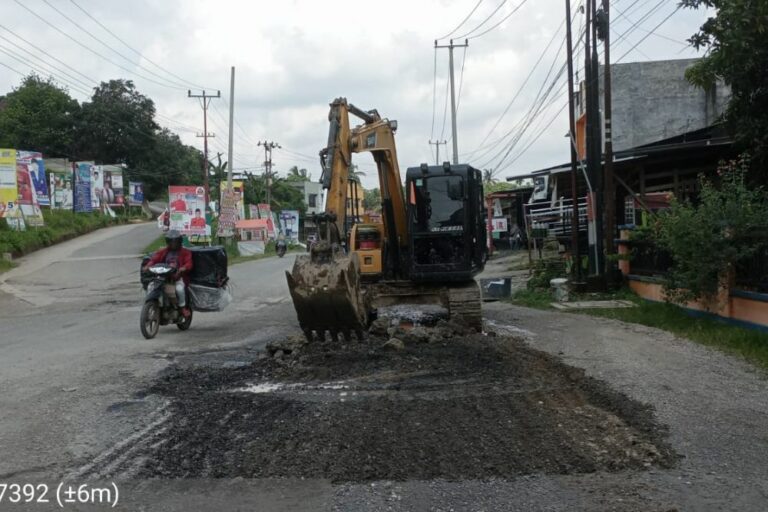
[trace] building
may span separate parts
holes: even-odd
[[[307,207],[306,214],[310,215],[323,212],[323,189],[321,183],[309,181],[289,181],[288,183],[302,192],[304,196],[304,202]]]

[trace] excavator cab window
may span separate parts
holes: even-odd
[[[415,206],[415,214],[413,220],[416,225],[417,232],[436,232],[463,231],[465,221],[464,180],[461,176],[453,175],[419,177],[413,181],[412,191],[414,195],[412,202]]]

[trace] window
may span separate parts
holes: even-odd
[[[313,208],[317,207],[317,194],[309,194],[308,199],[308,207]]]
[[[416,210],[414,221],[420,230],[434,232],[463,231],[465,217],[464,206],[464,186],[463,177],[449,175],[423,178],[414,180],[414,188],[413,188]]]

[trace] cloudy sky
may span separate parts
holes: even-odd
[[[274,152],[275,169],[284,173],[292,164],[307,168],[315,179],[320,176],[316,153],[326,143],[328,102],[341,95],[363,109],[376,108],[385,117],[398,120],[398,149],[401,168],[436,159],[428,140],[449,140],[448,146],[440,146],[441,160],[450,154],[450,111],[445,119],[449,51],[434,48],[434,40],[450,33],[467,17],[451,37],[470,38],[468,50],[455,49],[457,90],[461,84],[458,117],[459,159],[479,167],[496,169],[499,179],[568,160],[565,77],[558,74],[564,62],[564,4],[563,0],[391,0],[384,2],[329,0],[240,1],[230,0],[1,0],[3,15],[0,24],[0,65],[0,81],[0,92],[9,91],[30,70],[60,79],[81,102],[95,83],[112,78],[132,78],[141,92],[155,100],[160,123],[176,131],[186,143],[202,148],[202,140],[195,137],[195,130],[202,131],[202,112],[197,101],[187,98],[187,89],[221,91],[223,99],[212,101],[209,130],[217,133],[211,150],[226,153],[230,66],[236,66],[235,118],[235,168],[257,168],[264,161],[257,140],[277,141],[285,148]],[[685,41],[707,17],[705,12],[677,10],[675,0],[613,0],[612,60],[624,62],[695,57]],[[374,187],[377,180],[369,154],[354,159],[368,175],[363,184]],[[576,14],[574,29],[577,38],[584,19]],[[582,0],[573,0],[574,9]]]

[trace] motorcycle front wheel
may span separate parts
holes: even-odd
[[[152,339],[157,335],[160,324],[160,309],[158,301],[148,301],[144,303],[141,311],[140,320],[140,327],[142,335],[147,339]]]
[[[189,316],[185,318],[183,316],[181,321],[176,324],[178,328],[182,331],[185,331],[189,329],[191,325],[193,313],[191,307],[189,310]]]

